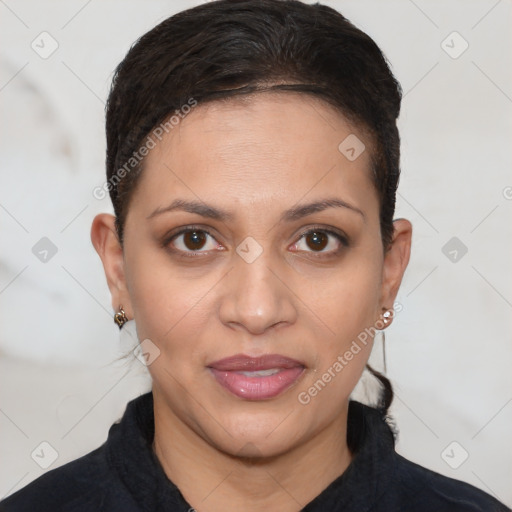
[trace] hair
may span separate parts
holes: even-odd
[[[115,71],[106,107],[106,170],[108,187],[116,218],[116,233],[122,247],[125,221],[131,199],[144,167],[142,146],[155,128],[184,116],[192,103],[197,104],[265,91],[294,91],[321,98],[357,127],[369,135],[371,143],[371,177],[378,194],[381,236],[384,251],[388,250],[392,239],[396,192],[399,180],[400,139],[396,121],[400,111],[402,91],[378,45],[336,10],[321,4],[305,4],[298,0],[216,0],[180,12],[168,18],[138,39]],[[380,381],[381,389],[377,407],[385,416],[393,399],[391,381],[367,364],[368,370]]]

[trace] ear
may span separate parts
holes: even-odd
[[[115,217],[110,214],[103,213],[95,216],[91,228],[91,241],[102,261],[108,285],[112,299],[112,305],[114,312],[117,312],[121,304],[129,319],[133,318],[133,314],[125,277],[124,261],[123,250],[116,233],[115,224]]]
[[[412,234],[412,225],[407,219],[396,219],[393,223],[394,229],[392,241],[387,251],[384,255],[380,307],[387,309],[391,309],[394,303],[405,271],[409,261],[411,248]]]

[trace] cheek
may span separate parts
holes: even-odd
[[[380,268],[375,258],[363,258],[355,254],[346,263],[315,291],[308,293],[309,300],[318,310],[336,336],[345,339],[357,335],[358,331],[374,324],[380,296]]]
[[[330,399],[338,402],[341,396],[346,397],[352,390],[358,381],[370,355],[373,344],[373,327],[378,317],[378,307],[380,295],[380,266],[379,259],[371,256],[364,256],[361,251],[357,251],[345,263],[337,273],[333,273],[333,278],[324,284],[324,288],[309,299],[328,329],[323,329],[324,334],[317,342],[315,373],[308,385],[317,387],[311,391],[322,389],[326,382],[333,383],[327,385],[328,390],[322,393],[321,403],[328,403]],[[316,386],[319,378],[321,382]],[[372,254],[370,250],[367,254]]]
[[[202,330],[207,317],[208,292],[215,285],[215,276],[211,275],[189,279],[185,279],[182,272],[171,266],[167,260],[164,252],[155,256],[155,252],[140,250],[133,253],[127,267],[127,279],[129,283],[130,296],[136,320],[138,336],[141,341],[148,338],[165,351],[180,350],[180,344],[191,348],[195,339]]]
[[[329,328],[322,331],[327,334],[317,338],[316,362],[313,374],[300,388],[298,397],[300,404],[316,403],[316,409],[333,408],[333,404],[342,404],[347,399],[359,380],[370,355],[373,345],[373,327],[378,318],[379,286],[379,269],[378,262],[361,259],[359,264],[347,266],[346,271],[340,271],[335,278],[324,291],[311,299],[323,321]]]

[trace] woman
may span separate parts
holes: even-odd
[[[502,511],[508,508],[479,489],[416,465],[394,452],[394,433],[385,420],[393,395],[388,379],[369,368],[382,384],[382,394],[375,408],[349,399],[367,363],[376,330],[383,330],[393,321],[395,299],[409,259],[412,229],[409,220],[393,218],[399,173],[399,136],[396,125],[402,93],[376,43],[331,8],[289,0],[223,0],[204,4],[171,17],[140,38],[117,68],[107,106],[107,182],[95,193],[110,192],[116,215],[100,214],[94,219],[90,237],[103,263],[118,325],[135,318],[141,351],[153,381],[152,391],[130,402],[122,419],[111,427],[107,442],[91,453],[46,474],[0,503],[4,511],[223,511],[227,510],[332,511]]]

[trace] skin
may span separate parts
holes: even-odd
[[[154,449],[168,477],[178,486],[187,502],[197,510],[298,511],[346,470],[353,457],[345,442],[349,396],[361,375],[372,348],[372,339],[306,406],[299,402],[298,394],[308,390],[366,328],[374,325],[393,304],[410,256],[412,225],[405,219],[395,220],[392,247],[384,254],[380,232],[378,196],[370,177],[370,140],[320,99],[295,93],[265,93],[197,106],[146,156],[145,167],[130,204],[126,220],[124,248],[117,241],[112,214],[98,214],[93,221],[90,237],[103,263],[115,311],[121,303],[129,319],[135,318],[139,340],[150,339],[161,353],[148,367],[153,380],[155,423]],[[303,362],[306,368],[299,381],[275,398],[259,401],[243,400],[221,387],[206,367],[209,363],[239,353],[251,355],[281,354]],[[222,221],[179,210],[148,217],[155,209],[165,207],[177,198],[205,203],[232,212],[233,218]],[[331,207],[290,222],[279,219],[286,209],[328,198],[338,198],[362,211]],[[355,161],[349,161],[337,147],[352,132],[364,142],[367,148]],[[202,244],[180,235],[161,247],[167,235],[191,224],[210,231]],[[303,232],[313,227],[337,231],[349,237],[348,247],[323,230],[323,241],[329,243],[319,248]],[[246,237],[253,237],[263,252],[250,264],[235,251]],[[196,248],[196,254],[187,258],[182,252]]]

